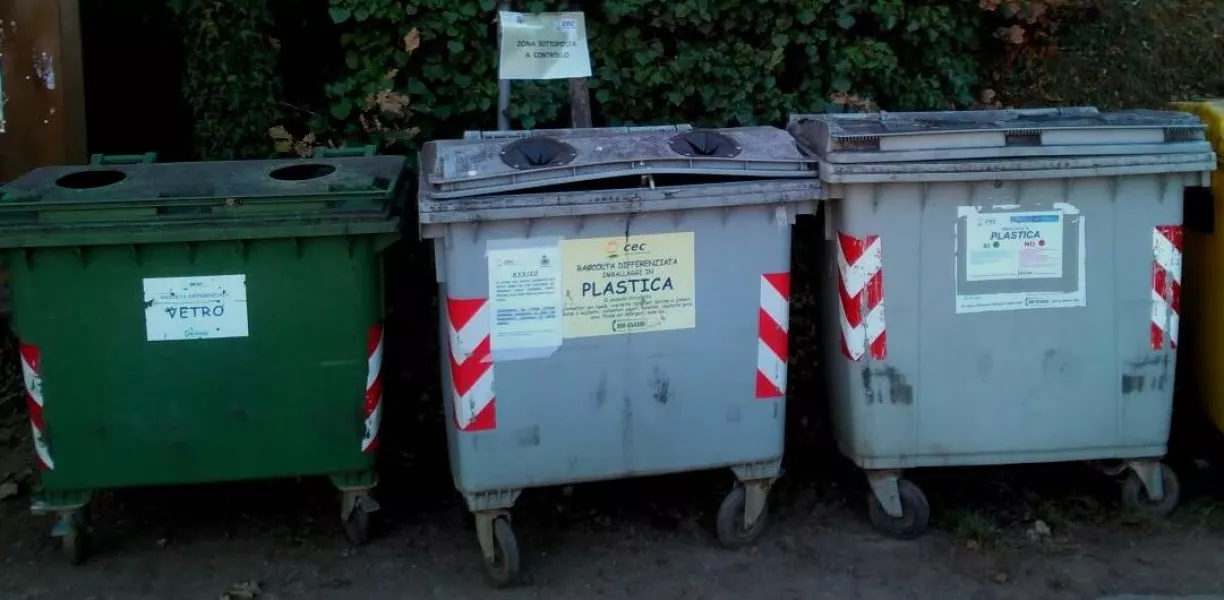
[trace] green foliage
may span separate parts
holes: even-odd
[[[621,0],[605,3],[603,18],[592,24],[592,45],[597,77],[592,86],[604,111],[626,121],[686,120],[701,123],[729,124],[784,121],[789,111],[822,111],[833,94],[852,94],[891,109],[947,107],[969,101],[977,69],[973,54],[979,34],[980,9],[963,2],[903,2],[899,0],[799,0],[792,2],[743,2],[736,0],[693,0],[677,2],[650,0]]]
[[[1161,108],[1171,100],[1217,97],[1224,94],[1224,19],[1224,3],[1210,0],[1163,0],[1159,2],[1119,2],[1108,0],[1062,0],[1045,16],[1051,20],[1025,23],[1025,35],[1010,40],[1017,49],[1022,60],[1011,60],[998,67],[995,78],[1003,97],[1011,103],[1024,105],[1049,104],[1091,104],[1107,109],[1136,107]]]
[[[224,159],[266,157],[272,153],[273,147],[267,131],[282,118],[276,101],[280,83],[275,73],[277,57],[274,41],[267,36],[272,20],[265,0],[171,0],[170,5],[179,20],[187,55],[182,86],[183,95],[194,120],[194,139],[197,155],[207,159]]]
[[[899,0],[610,0],[585,8],[594,71],[591,83],[596,121],[609,124],[669,122],[728,125],[784,121],[788,112],[825,110],[831,102],[854,104],[868,98],[889,109],[949,107],[970,102],[978,68],[974,56],[981,33],[982,12],[975,3],[952,0],[903,1]],[[340,28],[347,74],[327,85],[330,116],[348,120],[368,95],[385,84],[388,70],[396,70],[394,88],[408,96],[424,137],[453,134],[463,129],[492,127],[496,119],[496,52],[492,26],[496,0],[330,0],[329,15]],[[568,96],[565,81],[514,83],[510,114],[516,128],[563,125]],[[515,4],[515,10],[538,11],[563,10],[565,2],[536,0]],[[400,42],[414,30],[420,33],[420,50],[412,54]]]
[[[1218,60],[1224,53],[1217,30],[1223,4],[1206,0],[1130,3],[1095,0],[611,0],[595,3],[550,0],[517,0],[512,8],[530,12],[561,10],[578,3],[585,9],[593,66],[590,84],[596,125],[675,122],[722,126],[784,122],[787,113],[878,106],[892,111],[973,105],[980,80],[990,81],[1001,94],[983,89],[981,103],[1091,103],[1103,106],[1158,105],[1173,97],[1218,93],[1224,85]],[[274,150],[307,155],[314,145],[406,141],[409,152],[418,140],[495,127],[497,94],[494,0],[168,0],[179,16],[188,55],[183,92],[195,120],[198,153],[207,158],[262,156]],[[509,115],[516,129],[567,125],[568,86],[565,81],[514,82]],[[319,69],[291,73],[294,110],[282,111],[269,1],[279,23],[322,22],[301,44],[311,45]],[[285,62],[301,57],[288,51]]]

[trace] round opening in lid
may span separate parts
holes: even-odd
[[[535,136],[521,139],[506,145],[500,153],[502,161],[507,165],[516,169],[527,169],[565,165],[574,160],[576,156],[576,151],[573,147],[554,138],[539,136]]]
[[[127,176],[124,172],[116,170],[88,170],[79,171],[62,176],[56,180],[56,185],[63,188],[72,189],[94,189],[109,186],[123,181]]]
[[[705,157],[732,158],[742,153],[742,147],[730,137],[715,131],[703,130],[696,130],[679,134],[671,138],[669,145],[672,150],[678,154],[691,157]]]
[[[269,177],[276,180],[283,181],[304,181],[316,179],[324,177],[333,173],[336,169],[333,165],[317,163],[309,163],[305,164],[297,164],[276,169],[269,173]]]

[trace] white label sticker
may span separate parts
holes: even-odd
[[[147,341],[192,340],[243,337],[249,336],[245,275],[224,275],[220,276],[149,278],[143,279],[143,286]]]
[[[582,78],[591,76],[591,66],[583,12],[575,12],[531,14],[514,12],[499,12],[499,23],[501,38],[499,60],[499,79],[510,80],[542,80],[564,78]]]
[[[1038,212],[973,214],[967,217],[966,246],[966,280],[972,282],[1011,279],[1058,278],[1063,277],[1063,213],[1051,212]]]
[[[1086,307],[1086,260],[1085,217],[1072,204],[1058,203],[1048,211],[982,212],[976,207],[959,207],[958,216],[965,229],[963,237],[957,232],[958,254],[955,261],[957,270],[956,314],[1047,308]]]
[[[528,349],[559,347],[562,342],[562,295],[560,254],[557,246],[553,244],[546,246],[514,248],[489,248],[487,252],[491,313],[491,348],[493,352]]]

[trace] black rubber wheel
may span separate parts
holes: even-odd
[[[869,494],[868,499],[870,520],[877,530],[891,538],[902,540],[910,540],[921,536],[927,529],[929,523],[930,511],[928,500],[918,486],[905,479],[899,479],[897,483],[904,516],[897,518],[888,515],[874,494]]]
[[[360,505],[353,509],[349,515],[342,524],[345,536],[353,545],[360,546],[365,544],[369,541],[370,533],[370,513],[366,512]]]
[[[492,560],[485,559],[486,573],[493,587],[502,588],[515,584],[521,576],[521,558],[516,537],[508,520],[504,518],[496,518],[493,523],[495,555]]]
[[[1175,510],[1180,500],[1180,481],[1173,469],[1166,465],[1161,465],[1161,473],[1164,495],[1163,499],[1158,501],[1152,500],[1138,475],[1134,471],[1129,472],[1121,487],[1122,501],[1124,506],[1152,517],[1167,517]]]
[[[88,532],[78,521],[77,517],[72,517],[69,521],[67,532],[60,538],[61,550],[68,563],[72,565],[78,565],[84,562],[88,555],[89,539]]]
[[[751,527],[746,527],[744,514],[746,502],[746,489],[741,486],[737,486],[726,496],[720,506],[716,520],[716,533],[720,543],[726,548],[735,549],[750,545],[758,539],[765,529],[767,525],[769,514],[768,503],[763,507],[761,513]]]

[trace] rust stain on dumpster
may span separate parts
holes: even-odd
[[[670,398],[671,393],[670,382],[667,376],[657,366],[653,370],[654,379],[653,383],[654,389],[653,398],[660,404],[667,404]]]
[[[1120,385],[1122,393],[1127,395],[1146,392],[1166,391],[1172,382],[1172,373],[1171,356],[1167,353],[1140,357],[1124,363]]]
[[[872,368],[866,364],[861,371],[862,386],[868,404],[882,404],[886,402],[895,405],[903,405],[907,406],[913,404],[913,387],[908,382],[906,378],[896,367],[888,366]],[[881,378],[886,385],[879,389],[875,384],[875,378]]]

